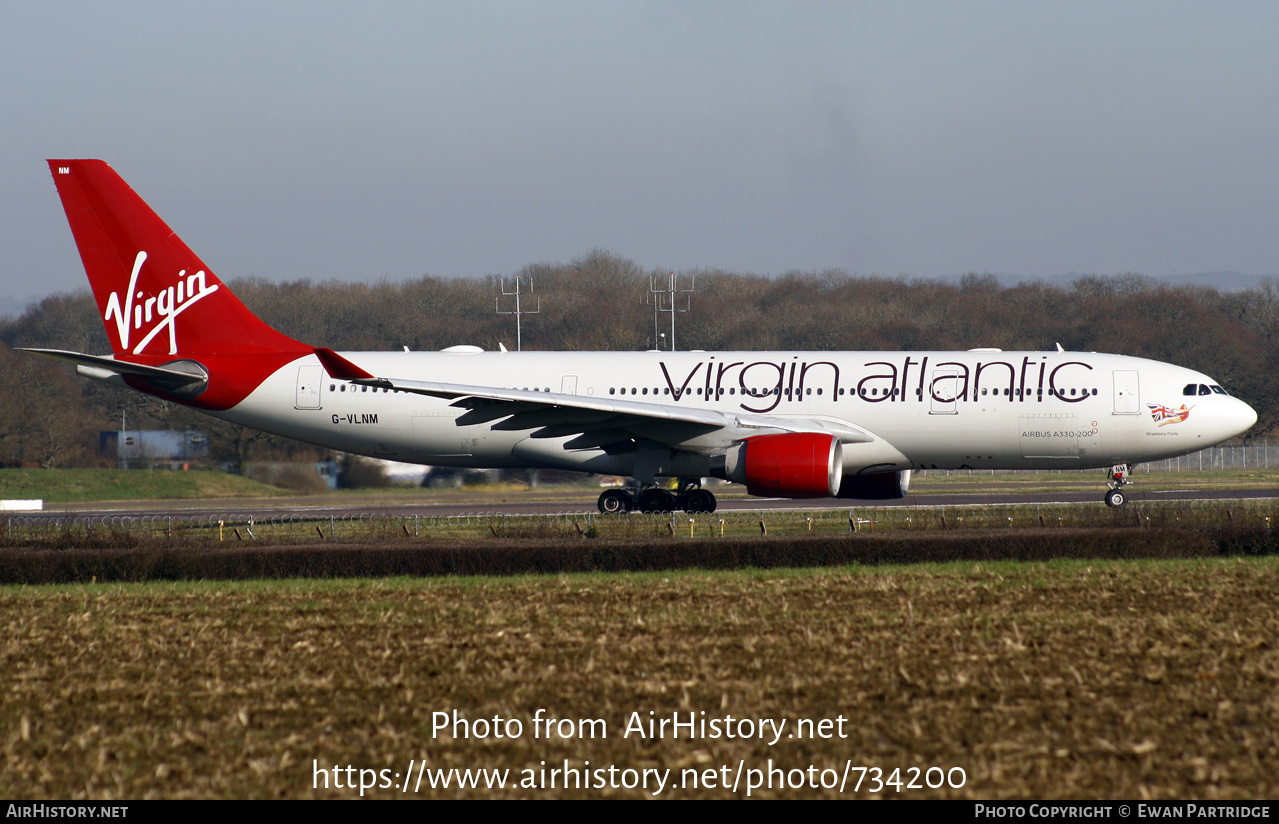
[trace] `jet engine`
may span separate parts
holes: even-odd
[[[729,450],[724,457],[724,476],[730,480],[746,484],[750,494],[757,496],[797,498],[833,497],[840,488],[843,475],[842,443],[832,435],[817,433],[789,433],[753,437]]]
[[[878,500],[899,499],[906,496],[909,489],[911,470],[859,475],[844,476],[836,497],[866,500]]]

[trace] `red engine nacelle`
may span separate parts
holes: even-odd
[[[817,433],[795,433],[791,434],[764,435],[748,439],[725,456],[725,473],[729,480],[746,484],[750,495],[760,496],[798,498],[834,497],[839,489],[843,475],[842,444],[835,436]]]

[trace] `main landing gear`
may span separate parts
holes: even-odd
[[[1105,504],[1112,508],[1121,508],[1127,504],[1127,496],[1122,487],[1129,483],[1128,477],[1131,472],[1131,464],[1119,464],[1112,467],[1108,472],[1109,488],[1104,497]]]
[[[715,511],[717,504],[715,496],[703,488],[695,481],[681,481],[680,491],[673,492],[655,487],[640,489],[636,495],[621,489],[610,489],[601,494],[598,500],[598,509],[605,514],[618,514],[637,510],[646,513],[667,513],[680,510],[690,513],[710,513]]]

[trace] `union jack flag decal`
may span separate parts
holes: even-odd
[[[1174,409],[1166,406],[1153,404],[1147,404],[1151,412],[1152,418],[1160,427],[1170,424],[1174,424],[1182,422],[1188,418],[1191,408],[1183,404],[1179,409]]]

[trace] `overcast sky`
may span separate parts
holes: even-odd
[[[221,277],[370,281],[512,273],[533,262],[566,262],[601,247],[650,268],[717,268],[763,274],[839,267],[851,273],[935,277],[972,271],[1037,277],[1067,272],[1172,274],[1223,270],[1279,275],[1279,2],[1064,2],[481,2],[331,3],[15,2],[0,6],[0,276],[6,301],[81,288],[84,276],[44,158],[97,156],[108,161]]]

